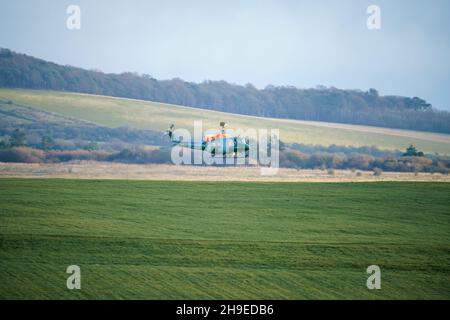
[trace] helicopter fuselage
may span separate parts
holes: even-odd
[[[209,153],[213,156],[221,155],[222,156],[230,156],[243,155],[246,157],[248,156],[249,148],[249,144],[245,140],[238,137],[231,137],[222,135],[221,137],[217,138],[211,137],[204,139],[200,142],[192,141],[176,141],[172,140],[173,143],[180,146],[193,149],[201,150]]]

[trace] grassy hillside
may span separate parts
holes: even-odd
[[[367,91],[359,90],[345,90],[334,88],[317,87],[313,89],[299,88],[291,86],[274,86],[270,85],[263,89],[258,89],[249,84],[244,86],[220,81],[204,81],[200,83],[188,82],[181,79],[157,80],[148,75],[140,75],[128,72],[119,74],[106,73],[58,64],[0,48],[0,87],[76,92],[137,99],[192,106],[205,109],[248,115],[303,120],[317,120],[333,122],[445,133],[450,134],[450,112],[435,109],[426,101],[418,97],[407,97],[396,95],[380,95],[377,90],[372,88]]]
[[[0,298],[135,298],[139,299],[210,298],[275,298],[279,299],[328,298],[409,298],[450,299],[450,253],[448,246],[450,239],[450,183],[350,183],[346,184],[236,183],[64,180],[40,180],[0,179]],[[382,268],[382,290],[370,291],[366,288],[366,267],[374,263]],[[82,275],[82,289],[76,292],[66,289],[66,267],[72,264],[80,265]]]
[[[22,90],[0,89],[0,100],[12,100],[16,103],[66,116],[89,121],[106,126],[115,127],[125,125],[141,129],[164,130],[173,122],[177,127],[191,128],[194,120],[204,120],[204,129],[217,128],[219,121],[227,121],[231,128],[276,128],[280,129],[282,141],[325,145],[376,146],[381,149],[404,150],[409,144],[413,144],[425,152],[432,153],[450,154],[450,135],[363,126],[303,121],[262,118],[238,115],[143,101],[109,97],[57,92]]]

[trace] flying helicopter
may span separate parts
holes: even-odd
[[[221,121],[220,124],[220,133],[213,135],[205,135],[201,141],[182,141],[173,135],[174,127],[173,123],[164,133],[169,136],[173,145],[177,145],[188,148],[199,150],[210,153],[212,157],[221,156],[225,158],[231,157],[238,158],[248,158],[250,148],[249,141],[242,137],[230,134],[226,132],[225,127],[227,126],[226,122]],[[239,155],[245,155],[243,157]]]

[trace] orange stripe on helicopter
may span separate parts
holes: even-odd
[[[206,142],[212,141],[214,140],[226,138],[230,138],[231,136],[230,134],[222,133],[220,134],[218,134],[214,136],[207,136],[206,138]]]

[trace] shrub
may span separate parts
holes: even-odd
[[[89,160],[106,161],[108,157],[108,153],[99,151],[77,150],[70,150],[66,151],[52,151],[48,152],[47,157],[47,161],[52,162],[64,162],[76,160]]]
[[[345,166],[350,168],[354,168],[363,170],[367,170],[371,168],[372,164],[375,159],[373,156],[366,154],[357,154],[349,157],[346,161]]]
[[[382,169],[378,168],[374,168],[373,171],[373,175],[376,176],[381,176],[382,172]]]
[[[108,158],[109,161],[123,162],[126,163],[138,163],[142,164],[149,163],[171,163],[170,150],[168,149],[163,149],[149,150],[151,151],[139,149],[133,150],[125,149],[119,152],[109,155]]]
[[[25,133],[18,129],[15,129],[12,134],[9,140],[9,145],[12,147],[20,147],[25,145],[25,141],[26,137]]]
[[[91,151],[95,151],[100,149],[98,148],[100,148],[98,143],[94,141],[90,141],[87,145],[83,147],[84,150]]]
[[[293,168],[297,168],[302,166],[302,162],[305,157],[304,154],[298,151],[294,150],[287,150],[280,152],[280,166],[284,167]]]
[[[50,150],[50,149],[54,148],[55,144],[55,142],[52,136],[50,135],[43,135],[41,139],[41,148],[46,151]]]
[[[0,150],[0,162],[12,162],[33,163],[39,163],[45,161],[45,154],[43,151],[35,149],[24,147],[19,147],[13,148],[8,149]]]
[[[8,141],[4,140],[0,140],[0,149],[5,149],[9,148],[9,145]]]
[[[343,167],[344,160],[344,156],[340,154],[322,153],[316,153],[318,154],[313,154],[308,157],[302,161],[304,165],[303,167],[308,168],[321,168],[322,170],[326,170],[326,168],[332,168],[334,169]]]

